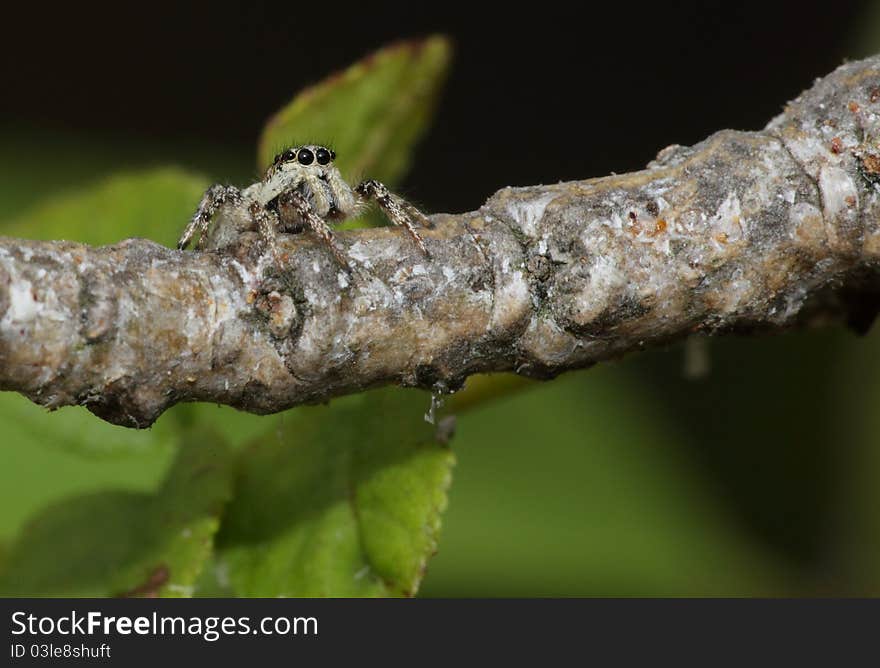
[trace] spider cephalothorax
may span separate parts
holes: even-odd
[[[196,235],[199,249],[218,249],[231,245],[242,231],[257,229],[276,256],[276,232],[298,232],[308,227],[326,244],[342,266],[348,267],[347,259],[336,244],[328,222],[341,221],[355,216],[371,200],[375,201],[392,223],[405,227],[423,252],[427,255],[427,249],[416,228],[427,223],[423,214],[406,201],[392,193],[379,181],[367,180],[353,188],[344,180],[333,162],[336,156],[334,150],[318,145],[306,145],[289,148],[275,156],[263,179],[241,190],[232,186],[215,184],[206,191],[194,215],[178,242],[178,248],[183,250]],[[211,229],[211,221],[216,218],[220,219]]]

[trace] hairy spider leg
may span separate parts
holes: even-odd
[[[418,220],[423,226],[428,224],[426,217],[413,206],[390,192],[386,186],[377,180],[368,180],[359,184],[354,190],[363,200],[374,200],[393,224],[405,227],[426,257],[431,257],[422,238],[417,231],[414,220]]]
[[[202,240],[207,232],[211,219],[222,206],[230,202],[241,202],[241,192],[237,187],[220,184],[214,184],[204,194],[195,213],[185,229],[177,244],[178,250],[183,250],[189,243],[195,234],[198,233],[197,246]]]
[[[261,206],[258,202],[253,202],[249,208],[249,212],[254,222],[260,235],[267,245],[275,260],[278,264],[279,254],[277,243],[277,235],[278,219],[275,213],[267,210]]]
[[[348,271],[352,270],[344,254],[337,245],[333,234],[330,228],[324,220],[314,212],[308,200],[301,192],[293,190],[282,194],[279,203],[280,209],[292,208],[332,252],[337,262]]]

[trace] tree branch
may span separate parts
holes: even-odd
[[[0,239],[0,388],[14,390],[47,407],[81,403],[110,423],[146,428],[169,406],[181,401],[211,401],[265,414],[391,382],[450,392],[473,373],[510,370],[539,379],[695,333],[771,330],[847,317],[856,327],[868,324],[876,311],[880,249],[880,57],[844,65],[793,102],[761,132],[722,131],[693,147],[670,146],[645,171],[578,182],[500,190],[476,213],[432,216],[433,229],[423,232],[432,258],[427,260],[401,229],[379,228],[338,234],[356,272],[349,278],[310,235],[282,235],[283,262],[276,266],[254,234],[245,233],[233,251],[221,254],[178,252],[138,238],[100,249],[72,243]]]

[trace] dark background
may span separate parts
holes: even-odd
[[[812,81],[843,62],[880,49],[878,12],[867,2],[714,3],[587,6],[574,10],[552,2],[486,7],[354,5],[280,2],[247,8],[225,3],[162,10],[150,4],[117,5],[112,11],[17,6],[2,17],[1,214],[13,215],[49,191],[73,187],[119,167],[172,162],[195,168],[216,179],[245,183],[254,172],[255,141],[264,121],[303,87],[392,41],[440,31],[455,41],[455,61],[432,129],[420,145],[402,191],[431,212],[473,210],[500,186],[556,182],[640,169],[669,143],[692,144],[721,128],[760,129]],[[880,525],[876,518],[878,479],[875,361],[880,359],[877,334],[860,340],[840,327],[767,339],[726,339],[711,342],[711,374],[701,382],[683,380],[681,349],[649,352],[618,364],[571,375],[462,418],[455,446],[459,461],[438,557],[432,562],[423,593],[445,595],[753,593],[880,593]],[[15,508],[1,533],[8,535],[25,520]]]
[[[98,12],[78,3],[62,9],[32,2],[33,10],[24,12],[19,5],[3,18],[2,122],[109,138],[138,136],[164,145],[201,143],[250,154],[262,122],[301,88],[382,45],[403,38],[443,31],[457,44],[455,62],[435,126],[417,154],[406,190],[431,211],[473,209],[498,187],[575,179],[640,168],[668,143],[693,144],[719,128],[754,129],[762,127],[792,97],[853,53],[853,38],[868,3],[663,3],[558,3],[509,4],[496,6],[412,3],[394,6],[380,3],[301,3],[286,1],[249,6],[220,2],[204,5],[180,3],[171,10],[140,2]]]

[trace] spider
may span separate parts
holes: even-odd
[[[233,245],[241,232],[257,229],[277,259],[278,255],[276,237],[277,231],[299,233],[307,226],[323,241],[343,268],[350,269],[346,257],[336,243],[328,222],[340,222],[356,215],[373,199],[393,224],[405,227],[421,251],[428,257],[427,248],[416,227],[430,225],[423,213],[375,180],[365,180],[353,189],[343,178],[333,162],[336,156],[335,151],[323,146],[305,145],[289,148],[275,156],[263,179],[241,190],[233,186],[218,184],[212,185],[205,193],[194,215],[181,236],[177,248],[183,250],[196,235],[196,248],[216,250]]]

